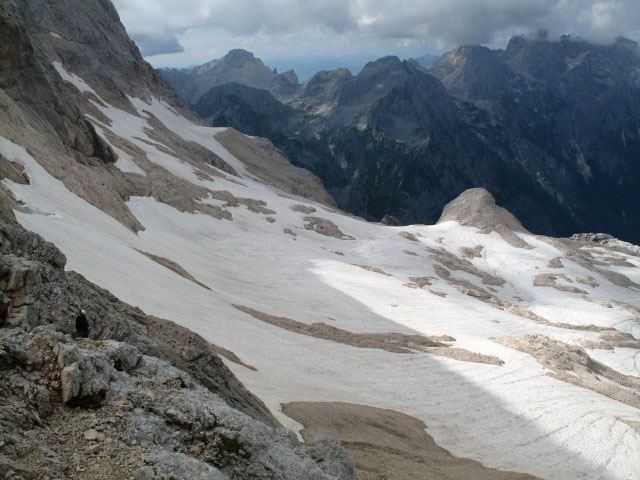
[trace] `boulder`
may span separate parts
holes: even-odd
[[[100,352],[81,350],[78,363],[81,375],[80,384],[80,396],[83,397],[95,396],[97,394],[103,397],[109,389],[110,378],[115,371],[113,363],[109,357]]]
[[[78,347],[74,344],[70,344],[58,343],[54,349],[54,353],[57,352],[58,358],[58,364],[60,368],[64,368],[78,361]]]
[[[80,406],[90,408],[100,407],[105,396],[108,391],[111,377],[114,372],[113,362],[107,355],[98,351],[80,350],[74,346],[59,347],[58,363],[64,365],[71,360],[76,359],[61,370],[61,385],[63,397],[63,402],[71,406]]]
[[[61,373],[61,383],[63,402],[67,404],[77,398],[80,392],[81,373],[77,362],[76,362],[64,368]]]
[[[351,459],[346,452],[339,441],[332,437],[322,435],[318,435],[306,443],[303,448],[303,452],[316,462],[323,472],[338,479],[345,480],[357,480],[357,476],[354,469]]]
[[[106,354],[113,362],[114,368],[119,371],[123,370],[128,372],[134,369],[139,363],[142,357],[141,353],[135,346],[125,343],[112,340],[107,340],[100,343],[100,351]]]
[[[137,480],[153,480],[161,478],[180,478],[196,480],[228,480],[227,476],[214,467],[183,454],[179,453],[152,454],[145,458],[145,462],[149,464],[135,472],[134,477]]]

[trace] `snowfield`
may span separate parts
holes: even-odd
[[[640,432],[631,425],[640,421],[640,408],[549,374],[558,374],[531,354],[494,341],[499,338],[536,335],[584,349],[592,359],[630,378],[640,378],[640,349],[626,347],[594,348],[610,328],[640,338],[640,319],[627,306],[640,308],[640,289],[616,285],[597,272],[567,258],[553,242],[528,234],[516,234],[533,248],[515,248],[495,232],[487,234],[451,221],[432,226],[393,227],[369,223],[262,183],[214,137],[224,130],[193,125],[162,102],[131,99],[138,115],[93,102],[112,124],[91,118],[99,134],[108,141],[107,132],[131,142],[145,152],[147,159],[175,176],[215,192],[227,191],[237,198],[261,200],[276,214],[256,213],[243,204],[227,208],[233,220],[217,219],[202,213],[182,212],[151,197],[131,197],[126,204],[145,229],[137,233],[71,192],[48,172],[22,146],[0,137],[0,154],[23,165],[31,183],[24,185],[4,181],[25,208],[15,212],[19,223],[57,245],[68,258],[67,267],[145,312],[181,324],[235,354],[255,370],[224,360],[246,387],[262,399],[284,425],[298,431],[302,426],[281,413],[281,404],[295,401],[346,402],[396,410],[424,421],[437,444],[456,456],[476,460],[489,467],[526,473],[548,479],[635,479],[640,471]],[[322,323],[345,331],[366,334],[391,332],[454,337],[453,347],[502,360],[503,365],[465,361],[421,351],[397,353],[376,348],[359,348],[336,340],[305,335],[259,319],[246,309],[307,324]],[[149,136],[151,116],[185,140],[198,143],[227,162],[240,176],[202,177],[194,166],[169,154],[172,149]],[[546,324],[464,293],[461,286],[438,273],[444,265],[455,280],[471,282],[504,302],[547,320]],[[503,285],[484,283],[479,275],[445,266],[440,250],[469,261],[477,270],[504,281]],[[308,215],[330,221],[353,241],[324,235],[306,227]],[[639,258],[618,252],[628,265],[606,267],[640,284]],[[114,146],[120,158],[114,167],[135,176],[146,174],[131,156]],[[182,267],[208,290],[148,257],[144,252],[168,259]],[[83,80],[56,64],[57,71],[84,92],[98,96]],[[559,275],[554,281],[566,290],[533,284],[541,274]],[[601,383],[611,382],[638,398],[638,391],[603,377]],[[463,257],[460,250],[482,246],[477,256]],[[293,209],[301,205],[315,209],[310,215]],[[551,268],[548,262],[560,257],[562,268]],[[424,277],[431,283],[420,288],[414,279]],[[201,198],[201,202],[224,206],[223,201]],[[573,369],[566,376],[581,378]]]

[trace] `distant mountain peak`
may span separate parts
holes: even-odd
[[[296,73],[293,69],[284,72],[278,75],[278,77],[288,83],[297,85],[300,82]]]
[[[222,61],[233,62],[237,62],[243,64],[249,62],[263,63],[260,59],[256,58],[253,53],[243,49],[232,49],[223,57]]]
[[[396,56],[390,55],[388,56],[382,57],[374,61],[370,62],[364,67],[363,72],[375,66],[384,66],[388,68],[391,67],[401,68],[403,62]]]

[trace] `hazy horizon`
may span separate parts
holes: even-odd
[[[398,0],[261,0],[186,0],[178,3],[167,0],[113,0],[128,33],[138,44],[146,60],[156,67],[184,67],[201,64],[224,55],[233,48],[242,48],[252,52],[268,65],[286,69],[285,64],[320,63],[332,58],[349,65],[349,59],[358,58],[358,63],[388,55],[409,58],[427,54],[439,55],[462,44],[481,44],[493,48],[503,48],[511,37],[518,34],[530,35],[540,30],[547,30],[552,38],[565,34],[582,37],[600,43],[612,41],[616,36],[624,36],[637,41],[640,37],[640,3],[635,0],[487,0],[426,0],[410,2]]]

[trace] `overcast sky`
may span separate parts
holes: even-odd
[[[438,54],[461,44],[479,43],[495,47],[503,46],[512,35],[547,29],[552,36],[563,34],[581,35],[597,42],[607,42],[620,35],[640,40],[640,0],[275,0],[113,0],[129,33],[138,43],[149,61],[156,67],[200,64],[223,55],[232,48],[244,48],[267,60],[308,56],[348,56],[363,55],[377,57],[390,54],[406,57],[432,53]]]

